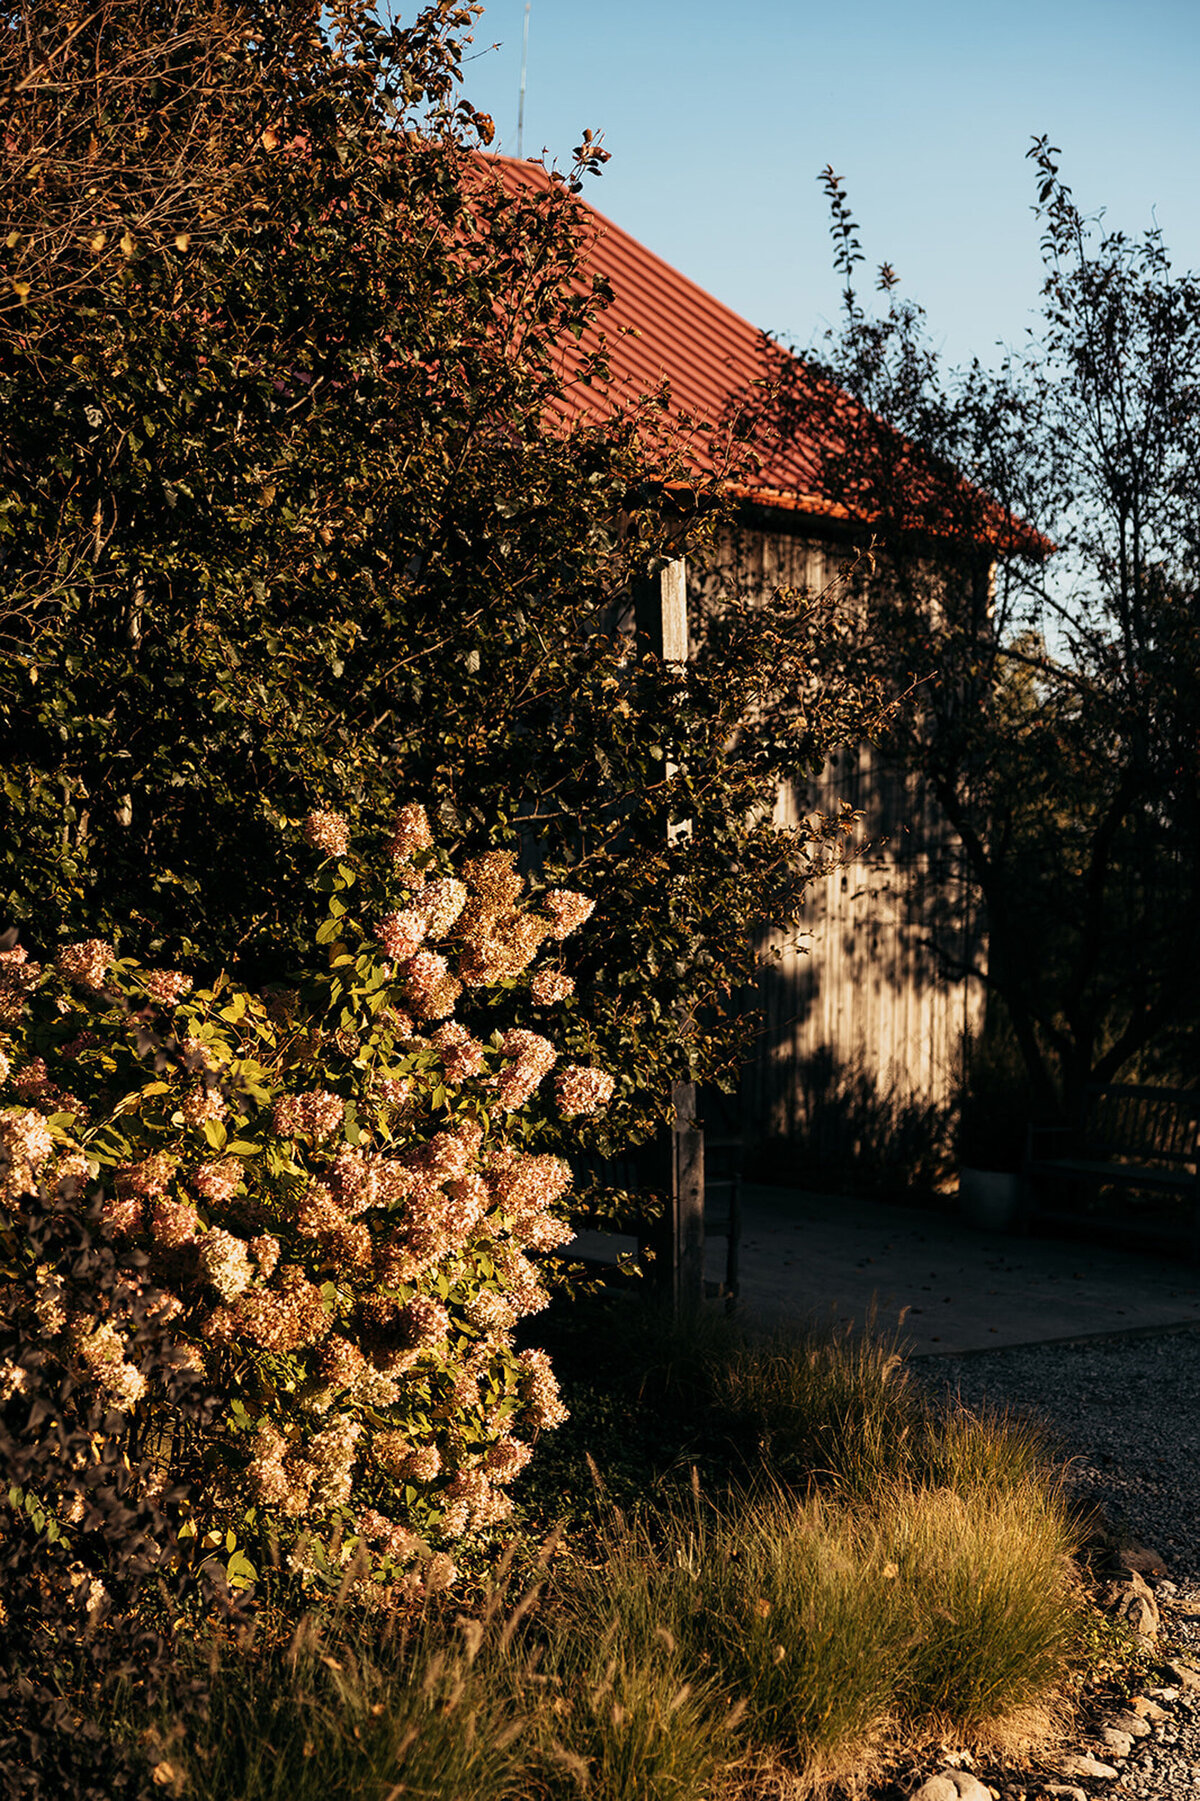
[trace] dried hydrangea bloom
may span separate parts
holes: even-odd
[[[513,868],[515,852],[496,850],[465,862],[461,869],[463,877],[475,896],[493,911],[510,908],[521,894],[524,886],[522,879]]]
[[[137,1162],[118,1167],[114,1173],[116,1192],[123,1197],[137,1196],[152,1200],[168,1193],[177,1165],[177,1159],[168,1152],[160,1152]]]
[[[392,1405],[400,1398],[402,1391],[399,1383],[372,1363],[366,1361],[353,1386],[352,1397],[359,1405],[379,1410]]]
[[[521,1383],[533,1423],[540,1427],[550,1429],[563,1423],[569,1416],[568,1411],[562,1403],[557,1382],[546,1353],[536,1349],[529,1349],[519,1353]]]
[[[194,1241],[200,1232],[201,1222],[194,1206],[187,1202],[175,1201],[164,1197],[153,1201],[149,1214],[149,1228],[154,1242],[168,1249],[177,1249]]]
[[[453,1128],[436,1133],[430,1140],[420,1157],[421,1166],[426,1173],[440,1180],[462,1176],[468,1171],[477,1158],[482,1143],[483,1129],[478,1121],[472,1119],[458,1122]]]
[[[58,1157],[53,1167],[52,1178],[55,1185],[60,1191],[69,1195],[77,1195],[87,1183],[96,1179],[99,1173],[99,1164],[77,1151]]]
[[[571,996],[575,990],[575,983],[573,978],[563,972],[551,970],[542,970],[535,974],[531,983],[531,997],[538,1006],[552,1005]]]
[[[515,1240],[522,1245],[541,1250],[550,1250],[568,1242],[574,1234],[569,1225],[550,1211],[566,1192],[571,1182],[570,1166],[562,1159],[551,1155],[532,1156],[516,1154],[494,1162],[488,1178],[488,1187],[494,1202],[503,1208]]]
[[[175,1007],[193,990],[193,978],[176,970],[154,970],[144,972],[142,979],[146,993],[163,1007]]]
[[[327,1139],[342,1126],[345,1113],[345,1101],[326,1090],[312,1090],[296,1095],[285,1095],[278,1098],[273,1107],[273,1124],[275,1132],[283,1138],[304,1134],[318,1142]]]
[[[499,1076],[497,1110],[503,1112],[513,1112],[524,1106],[556,1061],[557,1053],[546,1038],[521,1028],[514,1028],[505,1033],[501,1046],[503,1055],[512,1060]]]
[[[270,1234],[259,1234],[248,1240],[248,1249],[258,1265],[260,1277],[265,1281],[269,1279],[277,1267],[281,1252],[280,1241]]]
[[[243,1171],[240,1161],[235,1157],[226,1157],[199,1165],[191,1177],[192,1185],[204,1199],[215,1205],[223,1205],[233,1198],[242,1181]]]
[[[78,1340],[75,1347],[80,1360],[103,1397],[110,1405],[125,1410],[132,1408],[146,1392],[146,1380],[139,1370],[125,1360],[126,1344],[118,1330],[108,1321]]]
[[[4,1357],[0,1362],[0,1405],[5,1404],[17,1393],[26,1388],[28,1381],[28,1373],[25,1368]]]
[[[101,1221],[109,1236],[119,1240],[133,1237],[144,1231],[145,1219],[145,1202],[139,1197],[122,1199],[106,1194],[102,1205]]]
[[[47,1067],[43,1058],[39,1056],[32,1059],[12,1076],[12,1084],[16,1091],[25,1099],[35,1099],[52,1087],[48,1076]],[[7,1077],[9,1065],[5,1058],[5,1073]]]
[[[406,1108],[411,1102],[413,1085],[409,1077],[395,1077],[376,1074],[371,1080],[370,1095],[381,1105],[396,1108]]]
[[[542,1311],[549,1303],[549,1295],[534,1264],[514,1245],[506,1244],[498,1247],[494,1257],[495,1266],[510,1304],[517,1315],[521,1317]]]
[[[428,1348],[442,1343],[448,1334],[450,1321],[446,1308],[429,1297],[417,1295],[401,1309],[398,1323],[403,1338],[410,1346]]]
[[[246,1242],[220,1228],[209,1228],[203,1235],[201,1241],[201,1264],[205,1277],[222,1299],[228,1302],[235,1300],[250,1286],[254,1274]]]
[[[252,1440],[252,1454],[246,1473],[251,1491],[260,1503],[271,1506],[285,1502],[292,1490],[292,1479],[286,1468],[288,1446],[285,1437],[270,1421],[261,1421]]]
[[[357,1345],[339,1333],[333,1332],[321,1346],[314,1360],[313,1368],[322,1380],[340,1389],[350,1388],[361,1373],[365,1362],[363,1354]]]
[[[35,991],[41,979],[42,969],[40,965],[29,960],[23,947],[17,946],[7,951],[0,951],[0,1022],[14,1024],[22,1018],[27,1009],[29,996]]]
[[[369,1230],[361,1222],[350,1218],[336,1202],[326,1184],[314,1183],[303,1193],[296,1214],[296,1227],[301,1235],[313,1241],[329,1259],[349,1269],[366,1269],[372,1259],[372,1244]]]
[[[440,878],[428,884],[420,895],[420,909],[425,919],[425,936],[436,940],[450,932],[462,913],[468,897],[468,890],[465,883],[455,878]]]
[[[571,1242],[575,1236],[574,1228],[566,1220],[550,1215],[540,1215],[522,1222],[521,1241],[530,1249],[542,1252],[549,1252],[560,1248]]]
[[[309,845],[323,851],[327,857],[343,856],[349,848],[349,828],[345,817],[335,811],[325,810],[314,810],[307,815],[303,827],[303,837]]]
[[[308,1442],[306,1460],[313,1473],[310,1504],[315,1510],[324,1511],[345,1505],[350,1495],[356,1446],[362,1431],[362,1425],[348,1416],[340,1416]]]
[[[436,1480],[442,1469],[442,1455],[434,1444],[412,1448],[405,1454],[397,1457],[390,1469],[398,1481],[417,1483],[428,1483]]]
[[[532,1447],[528,1444],[505,1436],[491,1446],[484,1459],[484,1466],[495,1483],[506,1483],[511,1481],[526,1467],[532,1456]]]
[[[396,1159],[379,1159],[372,1166],[372,1180],[374,1192],[374,1206],[379,1207],[393,1207],[411,1194],[419,1179],[417,1172],[408,1164]]]
[[[595,902],[581,893],[564,889],[551,889],[545,894],[543,904],[551,916],[550,935],[559,940],[564,939],[585,923],[594,910]]]
[[[202,1127],[206,1122],[223,1120],[228,1110],[228,1103],[219,1090],[204,1083],[198,1083],[188,1091],[181,1103],[181,1112],[186,1123],[197,1128]]]
[[[417,852],[430,846],[434,842],[425,808],[418,803],[409,803],[399,809],[395,818],[393,835],[388,847],[389,853],[395,862],[404,863],[411,859]]]
[[[448,1487],[449,1505],[443,1518],[442,1529],[450,1536],[463,1536],[467,1530],[479,1531],[508,1517],[512,1510],[511,1498],[494,1486],[484,1469],[476,1468],[457,1470]]]
[[[536,954],[549,929],[547,923],[534,915],[513,910],[464,912],[462,927],[463,947],[458,964],[460,974],[468,986],[492,985],[499,981],[517,977],[525,971]]]
[[[43,1332],[50,1337],[55,1336],[65,1328],[67,1321],[64,1288],[47,1266],[39,1265],[35,1273],[34,1313]]]
[[[374,935],[387,957],[396,962],[403,962],[414,956],[424,942],[428,921],[423,910],[408,908],[390,912],[379,919],[374,925]]]
[[[326,1309],[320,1287],[309,1281],[302,1270],[290,1264],[278,1270],[271,1288],[253,1287],[239,1298],[233,1309],[217,1310],[204,1329],[204,1337],[223,1342],[245,1337],[267,1351],[288,1352],[319,1343],[331,1329],[333,1321]]]
[[[463,1245],[487,1210],[490,1198],[486,1182],[477,1174],[472,1173],[450,1181],[446,1187],[442,1218],[447,1233],[453,1245]]]
[[[459,1572],[451,1557],[444,1553],[435,1553],[425,1564],[423,1572],[423,1582],[426,1592],[431,1593],[439,1592],[453,1585],[458,1580]]]
[[[101,939],[94,938],[61,946],[55,960],[55,967],[66,980],[93,991],[101,990],[115,958],[115,952],[112,945]]]
[[[489,1168],[488,1185],[495,1199],[510,1213],[545,1211],[560,1200],[571,1184],[571,1168],[565,1160],[551,1154],[525,1155],[505,1146],[502,1154],[493,1155]]]
[[[517,1319],[517,1311],[508,1297],[495,1289],[481,1288],[466,1305],[465,1311],[469,1321],[481,1331],[492,1336],[503,1335],[510,1331]]]
[[[184,1311],[184,1303],[180,1298],[168,1290],[159,1290],[147,1301],[147,1312],[150,1317],[161,1323],[166,1323],[180,1316]]]
[[[453,1084],[459,1084],[482,1071],[485,1061],[485,1047],[477,1041],[463,1025],[453,1021],[449,1021],[436,1029],[430,1040],[441,1053],[447,1080]]]
[[[42,1115],[36,1109],[6,1109],[0,1113],[0,1193],[14,1199],[37,1188],[38,1172],[54,1152],[54,1139]]]
[[[356,1522],[359,1534],[367,1542],[377,1546],[380,1553],[402,1563],[412,1561],[423,1548],[420,1539],[405,1527],[388,1519],[375,1509],[367,1508],[359,1514]]]
[[[375,1245],[375,1269],[380,1283],[388,1288],[416,1280],[445,1256],[450,1248],[450,1241],[440,1223],[427,1218],[414,1221],[402,1231],[393,1233]]]
[[[404,963],[399,973],[404,985],[405,996],[416,1018],[423,1021],[443,1018],[451,1013],[462,991],[462,984],[450,971],[446,959],[439,954],[425,950],[418,952]]]
[[[609,1073],[587,1066],[567,1065],[555,1077],[556,1092],[560,1111],[567,1117],[593,1114],[610,1101],[614,1087],[614,1077]]]

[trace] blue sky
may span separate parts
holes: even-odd
[[[584,126],[601,132],[614,160],[586,191],[593,204],[750,320],[806,346],[837,311],[839,285],[831,270],[827,210],[816,176],[830,162],[846,180],[870,268],[887,259],[901,273],[903,293],[925,306],[933,333],[953,361],[1019,340],[1032,322],[1040,275],[1028,143],[1043,130],[1063,149],[1063,173],[1084,210],[1106,209],[1108,222],[1136,234],[1157,214],[1177,266],[1200,268],[1200,0],[1008,0],[1003,7],[974,0],[845,0],[837,7],[805,0],[690,0],[532,0],[524,147],[566,164]],[[464,92],[495,119],[503,150],[515,153],[524,0],[491,0],[477,26]]]

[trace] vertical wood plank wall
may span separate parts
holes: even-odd
[[[857,858],[811,886],[798,934],[771,936],[780,958],[762,971],[761,994],[766,1026],[744,1085],[745,1129],[751,1141],[791,1140],[803,1162],[841,1162],[872,1154],[871,1131],[886,1134],[898,1120],[948,1108],[964,1033],[981,1023],[982,983],[950,980],[942,974],[928,940],[935,923],[942,939],[969,951],[978,928],[978,903],[965,874],[957,841],[912,777],[903,778],[869,745],[841,752],[809,791],[787,784],[777,793],[776,822],[795,825],[814,808],[833,812],[841,800],[864,812]],[[710,605],[731,581],[766,604],[777,588],[820,590],[835,576],[846,549],[778,530],[744,528],[720,547],[709,573],[694,587],[693,606]]]

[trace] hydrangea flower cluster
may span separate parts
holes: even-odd
[[[446,1582],[453,1568],[439,1547],[493,1526],[510,1511],[508,1485],[529,1460],[536,1435],[566,1417],[548,1360],[512,1347],[515,1322],[548,1303],[549,1256],[572,1236],[563,1211],[571,1173],[563,1160],[523,1149],[530,1109],[595,1112],[613,1091],[607,1072],[559,1061],[545,1015],[573,986],[559,968],[531,968],[542,944],[556,946],[589,917],[591,901],[564,889],[533,900],[508,853],[492,852],[451,870],[419,805],[402,807],[381,869],[354,855],[345,819],[323,809],[303,823],[305,841],[327,855],[316,881],[331,898],[330,917],[317,936],[328,961],[296,989],[257,995],[221,979],[209,988],[180,970],[144,970],[98,939],[65,946],[44,969],[14,950],[0,953],[0,1201],[10,1205],[38,1185],[101,1188],[103,1216],[119,1254],[143,1256],[185,1353],[227,1407],[210,1436],[174,1429],[168,1400],[147,1383],[110,1322],[73,1317],[48,1271],[37,1316],[62,1357],[113,1406],[145,1418],[144,1441],[162,1445],[163,1479],[189,1483],[205,1528],[247,1536],[247,1513],[262,1539],[296,1543],[305,1570],[358,1549],[382,1583]],[[477,1015],[492,989],[516,985],[540,1008],[541,1029],[470,1030],[452,1015],[466,993]]]

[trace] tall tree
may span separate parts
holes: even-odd
[[[838,484],[876,539],[881,571],[872,592],[878,653],[894,684],[920,679],[924,699],[889,739],[897,763],[921,772],[955,833],[987,907],[987,963],[965,969],[932,904],[927,918],[951,969],[986,982],[1015,1036],[1039,1107],[1071,1109],[1085,1083],[1132,1072],[1182,1074],[1181,1044],[1194,1043],[1200,990],[1196,959],[1200,912],[1200,482],[1200,277],[1174,270],[1157,227],[1134,239],[1082,213],[1059,175],[1058,152],[1042,137],[1032,147],[1045,268],[1041,330],[996,369],[943,370],[919,307],[898,298],[894,270],[879,270],[883,309],[869,312],[854,287],[863,252],[840,179],[827,169],[837,264],[845,280],[843,322],[829,342],[823,375],[864,405],[841,410],[841,448],[827,459],[826,484]],[[773,425],[791,430],[812,423],[812,390],[797,380],[775,398]]]
[[[572,407],[564,354],[607,301],[574,192],[604,154],[586,133],[569,176],[513,191],[483,154],[491,124],[457,96],[474,8],[437,0],[405,27],[382,24],[365,0],[317,10],[303,0],[247,0],[182,9],[160,0],[106,0],[75,24],[48,0],[27,0],[0,40],[0,88],[8,95],[4,201],[10,223],[0,333],[5,662],[0,684],[3,909],[31,940],[99,931],[152,958],[238,964],[247,979],[281,973],[311,926],[293,852],[294,821],[321,804],[370,830],[399,798],[426,802],[452,847],[520,846],[546,882],[587,888],[600,902],[572,973],[589,999],[577,1049],[622,1072],[613,1130],[647,1129],[675,1079],[729,1068],[746,1033],[738,1008],[759,924],[793,917],[820,841],[770,827],[775,777],[861,727],[866,703],[839,681],[816,689],[808,679],[819,611],[780,608],[769,623],[730,612],[712,649],[690,670],[667,664],[635,639],[633,590],[720,516],[716,483],[684,517],[668,498],[686,463],[663,394],[588,425]],[[569,379],[603,381],[600,350]],[[780,706],[761,705],[779,668],[787,674]]]

